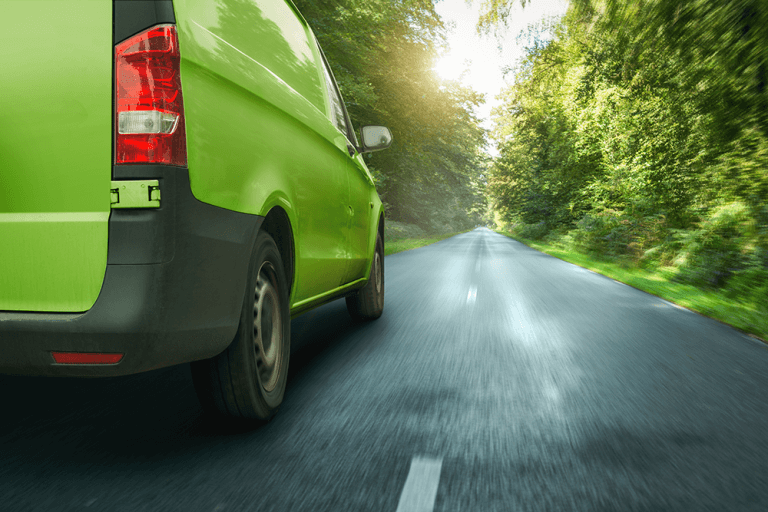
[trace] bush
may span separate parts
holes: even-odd
[[[743,258],[744,268],[735,272],[726,285],[725,293],[728,297],[743,302],[756,304],[763,312],[768,312],[768,206],[764,206],[755,213],[757,228],[753,243],[748,243],[745,249]],[[752,230],[748,224],[746,231],[750,234]]]
[[[578,247],[586,252],[602,256],[622,254],[626,251],[620,246],[625,248],[629,241],[626,236],[625,229],[622,225],[619,215],[611,209],[597,214],[586,214],[577,223],[577,228],[574,234],[574,242]]]
[[[683,246],[685,237],[687,233],[685,230],[677,229],[664,229],[657,233],[657,244],[644,251],[640,258],[639,263],[644,266],[671,266],[677,258]]]
[[[422,238],[427,236],[427,233],[420,227],[414,224],[410,224],[389,220],[385,220],[385,230],[384,234],[385,242],[390,241],[408,238]]]
[[[683,247],[676,264],[679,268],[677,279],[701,287],[720,288],[735,274],[751,268],[759,268],[763,265],[759,264],[760,255],[757,247],[750,248],[750,239],[754,238],[755,223],[749,213],[747,206],[740,202],[734,202],[714,209],[705,220],[701,222],[698,228],[683,235]]]
[[[439,235],[453,232],[458,231],[457,227],[450,223],[443,220],[431,219],[428,225],[425,233],[428,235]]]
[[[666,220],[663,215],[656,215],[641,217],[632,216],[620,211],[608,209],[602,212],[586,214],[577,223],[577,228],[573,234],[573,240],[578,249],[594,255],[633,263],[642,262],[647,263],[660,257],[665,252],[655,247],[660,244],[667,234]]]
[[[735,272],[727,284],[725,291],[726,295],[730,298],[744,302],[752,302],[759,305],[762,305],[763,309],[768,309],[768,267],[762,266],[754,266],[750,265],[745,269]]]
[[[514,228],[517,235],[525,239],[538,240],[542,239],[548,232],[547,224],[543,221],[539,221],[538,223],[530,224],[519,224]]]

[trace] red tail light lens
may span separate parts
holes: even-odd
[[[175,25],[158,25],[126,40],[115,47],[116,84],[115,164],[138,163],[157,163],[183,166],[187,165],[186,138],[180,76],[180,58],[177,33]]]
[[[122,353],[94,353],[72,352],[51,352],[55,362],[58,364],[116,364],[122,359],[123,355]]]

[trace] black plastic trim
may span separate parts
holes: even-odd
[[[343,290],[327,296],[309,302],[298,307],[294,307],[291,311],[291,319],[296,318],[312,310],[345,297],[354,295],[360,289],[364,287],[368,282],[366,280],[353,288]]]
[[[241,313],[253,243],[264,218],[219,208],[198,200],[192,195],[187,168],[156,165],[113,166],[116,179],[159,179],[161,192],[161,209],[114,209],[110,215],[108,262],[101,291],[94,307],[82,314],[0,312],[0,373],[27,375],[96,376],[124,375],[211,357],[225,349],[234,337]],[[50,355],[51,351],[100,352],[119,352],[126,355],[117,365],[56,365]]]
[[[133,35],[157,24],[166,23],[176,23],[172,0],[113,0],[113,45],[118,43]]]

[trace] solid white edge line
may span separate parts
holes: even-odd
[[[408,475],[402,491],[396,512],[432,512],[439,484],[442,462],[442,458],[432,458],[416,456],[412,459]]]

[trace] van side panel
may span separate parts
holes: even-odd
[[[112,111],[112,3],[85,0],[41,1],[3,1],[0,25],[0,91],[0,260],[0,310],[59,312],[80,312],[88,310],[95,302],[101,288],[106,268],[110,202]]]
[[[291,222],[296,244],[296,274],[291,303],[303,300],[341,286],[346,267],[345,229],[349,221],[348,190],[345,172],[346,145],[334,140],[340,136],[327,116],[327,102],[310,31],[285,0],[174,0],[181,57],[181,76],[184,95],[189,169],[192,191],[196,198],[213,205],[245,213],[264,215],[275,205],[285,209]]]
[[[362,154],[357,154],[355,158],[350,160],[349,167],[350,202],[355,214],[351,217],[350,234],[350,261],[346,281],[351,282],[362,277],[367,278],[369,273],[376,240],[377,229],[381,207],[381,201],[377,194],[373,178],[364,162]]]

